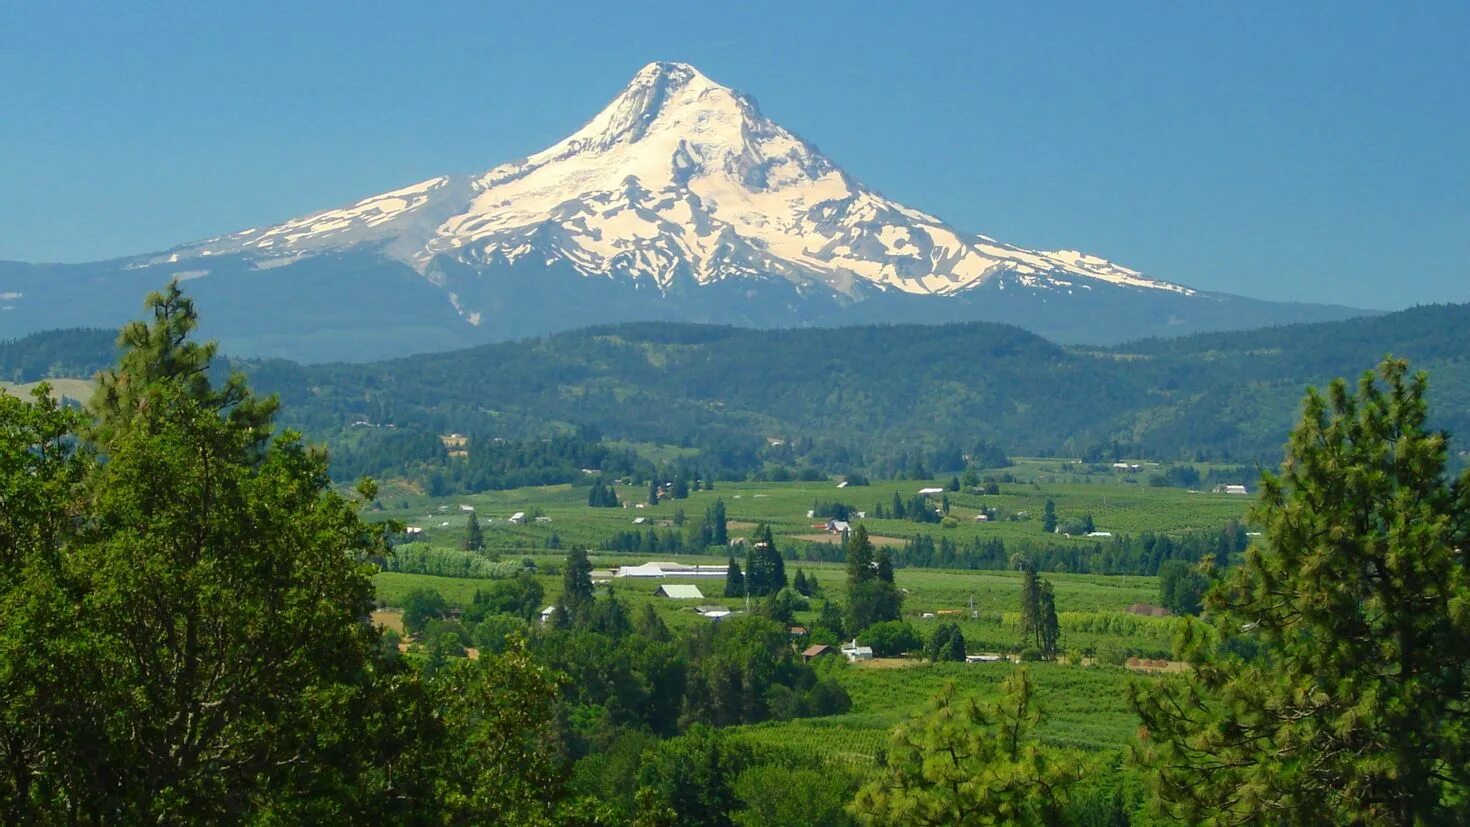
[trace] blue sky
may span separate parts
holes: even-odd
[[[138,253],[286,218],[445,173],[478,171],[541,148],[580,126],[648,60],[682,60],[757,98],[765,114],[800,133],[864,183],[963,228],[1027,246],[1079,248],[1194,287],[1263,297],[1393,308],[1429,301],[1470,301],[1470,3],[974,3],[641,3],[40,3],[0,0],[0,260],[81,261]]]

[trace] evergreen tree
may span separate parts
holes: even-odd
[[[957,492],[961,490],[960,480],[958,476],[952,476],[952,477],[948,485],[948,491],[953,492]]]
[[[740,597],[746,594],[745,577],[733,555],[730,555],[728,565],[724,593],[725,597]]]
[[[798,593],[810,598],[812,592],[807,579],[802,570],[798,567],[792,586]]]
[[[877,776],[861,787],[850,810],[865,824],[884,825],[1060,825],[1069,787],[1081,777],[1080,767],[1072,760],[1040,752],[1034,732],[1042,719],[1027,670],[1020,669],[1004,681],[1002,698],[995,705],[982,705],[975,699],[957,700],[953,683],[935,697],[926,716],[896,730]]]
[[[1056,532],[1058,523],[1055,504],[1053,500],[1048,498],[1045,505],[1043,517],[1043,531],[1048,534]]]
[[[1044,659],[1054,659],[1060,651],[1061,632],[1055,602],[1053,586],[1043,578],[1040,582],[1039,604],[1037,614],[1039,618],[1038,646]]]
[[[1133,688],[1130,697],[1149,734],[1139,757],[1153,769],[1157,794],[1172,817],[1195,822],[1406,825],[1470,823],[1470,672],[1470,472],[1451,483],[1446,474],[1447,436],[1427,428],[1426,375],[1408,376],[1406,363],[1390,360],[1362,379],[1355,394],[1339,380],[1323,395],[1310,390],[1279,474],[1264,474],[1254,517],[1265,536],[1205,599],[1215,634],[1206,636],[1197,621],[1186,621],[1179,649],[1193,669],[1180,679]]]
[[[933,662],[942,661],[964,662],[966,654],[966,645],[963,634],[959,626],[954,623],[944,623],[936,628],[927,645],[925,651],[926,656]]]
[[[658,483],[656,477],[650,480],[648,492],[648,504],[652,506],[659,503]]]
[[[1039,649],[1043,623],[1042,612],[1042,589],[1040,579],[1032,566],[1026,565],[1023,569],[1023,576],[1020,597],[1020,611],[1019,626],[1023,644],[1035,641]]]
[[[728,544],[726,509],[722,499],[717,499],[713,505],[707,510],[706,518],[711,528],[711,542],[715,545],[724,546]]]
[[[1175,614],[1186,615],[1197,615],[1201,612],[1203,597],[1209,585],[1208,577],[1184,561],[1171,559],[1163,562],[1158,569],[1161,605]]]
[[[851,634],[858,634],[874,623],[899,620],[902,598],[894,583],[892,566],[886,549],[875,552],[865,527],[860,524],[851,533],[844,545],[847,559],[848,600],[847,629]]]
[[[598,476],[594,481],[588,496],[588,503],[589,507],[616,508],[621,505],[616,493],[614,486],[606,483],[602,477]]]
[[[837,603],[831,600],[825,600],[817,620],[817,625],[822,628],[828,630],[835,639],[841,640],[846,638],[846,628],[842,609]]]
[[[894,573],[890,553],[887,547],[882,547],[876,553],[873,568],[877,580],[891,584],[894,582]]]
[[[573,547],[567,554],[563,572],[562,593],[556,605],[555,620],[559,627],[564,628],[583,625],[587,620],[594,602],[594,589],[591,579],[591,566],[585,550],[579,547]]]
[[[153,320],[123,328],[120,363],[99,375],[88,427],[48,402],[0,399],[0,695],[0,820],[9,823],[181,823],[195,821],[312,821],[324,817],[326,792],[365,768],[366,753],[352,736],[358,715],[373,707],[378,635],[364,620],[373,605],[368,555],[387,552],[377,533],[358,519],[360,504],[332,491],[325,457],[290,430],[275,431],[275,398],[256,398],[238,373],[217,384],[210,376],[215,346],[192,341],[198,320],[192,304],[173,283],[147,300]],[[372,484],[358,486],[363,502],[375,499]]]
[[[844,545],[848,590],[852,590],[863,583],[876,577],[874,549],[865,526],[861,524],[851,531]]]
[[[773,534],[769,527],[763,524],[758,526],[749,543],[745,576],[750,595],[760,597],[774,593],[787,585],[783,559],[776,546]]]
[[[484,547],[484,538],[476,513],[470,512],[467,519],[466,538],[464,542],[464,549],[468,551],[481,551]]]
[[[671,494],[673,499],[686,499],[689,495],[689,484],[688,479],[684,470],[680,469],[677,473],[673,481]]]

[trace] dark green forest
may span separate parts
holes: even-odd
[[[260,390],[281,395],[283,421],[331,447],[335,477],[408,475],[429,481],[441,492],[571,481],[584,466],[626,475],[635,463],[627,453],[583,444],[610,440],[691,448],[690,472],[736,479],[754,474],[863,473],[885,478],[954,472],[1003,454],[1080,457],[1092,461],[1131,457],[1252,464],[1273,462],[1299,409],[1300,389],[1351,373],[1388,355],[1410,359],[1434,378],[1435,425],[1464,434],[1470,426],[1470,305],[1441,305],[1346,321],[1139,341],[1112,348],[1064,348],[1015,327],[985,323],[930,326],[898,325],[776,331],[665,323],[627,324],[369,364],[302,365],[281,361],[233,361]],[[90,375],[116,355],[105,334],[64,330],[0,344],[0,376],[20,381],[60,375]],[[472,436],[469,463],[451,463],[433,435],[454,432]],[[561,436],[553,448],[538,443]]]

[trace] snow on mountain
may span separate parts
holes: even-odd
[[[780,277],[801,286],[818,284],[851,296],[863,285],[910,294],[950,295],[990,283],[1037,289],[1088,289],[1098,282],[1189,295],[1194,292],[1078,251],[1031,251],[956,230],[938,218],[895,202],[860,184],[799,137],[762,116],[752,99],[717,83],[685,63],[656,62],[644,67],[612,102],[576,133],[539,153],[471,177],[443,176],[264,229],[253,229],[172,250],[170,260],[241,252],[256,258],[260,269],[318,254],[368,246],[407,264],[438,284],[444,258],[480,268],[529,261],[565,262],[582,275],[650,280],[662,290],[681,275],[703,284],[739,277]],[[473,319],[476,311],[453,300],[460,315]]]

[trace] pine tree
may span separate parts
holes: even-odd
[[[594,590],[591,578],[591,566],[585,550],[576,546],[568,552],[564,566],[563,574],[562,593],[556,606],[555,619],[558,627],[565,628],[583,625],[587,622],[594,602]]]
[[[745,577],[733,555],[730,555],[728,564],[724,595],[728,597],[740,597],[746,594]]]
[[[481,551],[484,547],[484,543],[483,534],[476,514],[472,511],[467,518],[466,538],[464,542],[464,549],[470,551]]]
[[[847,560],[848,600],[847,628],[850,633],[858,634],[874,623],[900,619],[902,596],[893,582],[893,571],[886,549],[875,552],[865,527],[860,524],[850,534],[844,548]]]
[[[1058,523],[1055,504],[1053,500],[1049,498],[1046,502],[1043,517],[1043,531],[1048,534],[1056,532]]]
[[[273,820],[261,812],[265,802],[292,801],[304,818],[313,794],[341,783],[363,756],[350,736],[355,715],[371,706],[378,636],[364,621],[373,603],[368,555],[386,552],[379,533],[359,520],[357,510],[377,493],[371,483],[360,484],[356,502],[332,490],[326,455],[275,424],[276,399],[256,397],[238,373],[217,384],[210,374],[216,347],[192,340],[198,322],[192,302],[174,285],[148,298],[152,320],[123,328],[119,364],[99,376],[87,426],[47,403],[0,399],[0,698],[0,751],[0,821],[8,823],[165,823]],[[281,770],[288,750],[292,768]]]
[[[677,473],[674,479],[671,492],[673,499],[686,499],[689,495],[689,485],[687,476],[684,470],[680,469]]]
[[[1139,756],[1153,771],[1157,795],[1172,817],[1197,823],[1207,818],[1237,823],[1417,825],[1470,823],[1470,672],[1470,470],[1451,483],[1447,476],[1447,436],[1427,428],[1426,376],[1409,376],[1404,362],[1388,360],[1362,379],[1355,394],[1340,380],[1323,395],[1310,390],[1280,473],[1264,475],[1253,518],[1265,535],[1205,598],[1214,634],[1206,636],[1199,621],[1186,620],[1179,650],[1193,668],[1181,679],[1133,688],[1129,695],[1150,736]]]
[[[707,518],[711,526],[711,538],[714,545],[724,546],[728,544],[728,535],[726,509],[722,499],[717,499],[707,514]]]
[[[838,640],[846,638],[846,629],[842,610],[840,605],[831,600],[825,600],[817,621],[818,626],[827,630]]]
[[[1039,751],[1034,732],[1042,719],[1028,671],[1022,668],[1003,681],[1003,695],[995,705],[981,705],[975,698],[957,700],[952,682],[932,702],[926,715],[896,730],[877,775],[860,789],[851,808],[863,823],[881,825],[1061,825],[1069,787],[1081,778],[1081,769],[1073,759]]]
[[[599,475],[594,481],[589,493],[587,504],[591,507],[616,508],[621,505],[613,486],[605,482]]]
[[[863,583],[873,579],[876,575],[874,567],[874,549],[865,526],[860,524],[851,531],[844,545],[848,590],[852,590]]]
[[[648,504],[652,506],[659,504],[659,488],[657,478],[655,478],[650,480],[648,494]]]
[[[890,553],[887,547],[879,548],[876,553],[873,566],[877,580],[891,584],[894,582],[894,573]]]
[[[1039,618],[1038,639],[1038,646],[1044,658],[1051,659],[1056,657],[1060,649],[1061,634],[1052,585],[1043,578],[1040,582],[1039,603],[1037,614]]]
[[[747,552],[746,581],[751,596],[764,596],[779,590],[787,585],[783,559],[775,544],[773,533],[768,526],[761,524],[753,534]]]
[[[1041,630],[1043,621],[1041,615],[1042,609],[1041,584],[1033,566],[1026,565],[1023,570],[1022,586],[1020,596],[1020,618],[1019,622],[1021,638],[1024,644],[1035,640],[1040,649]]]
[[[793,581],[792,586],[796,591],[804,596],[811,597],[811,591],[806,578],[802,570],[798,568]]]

